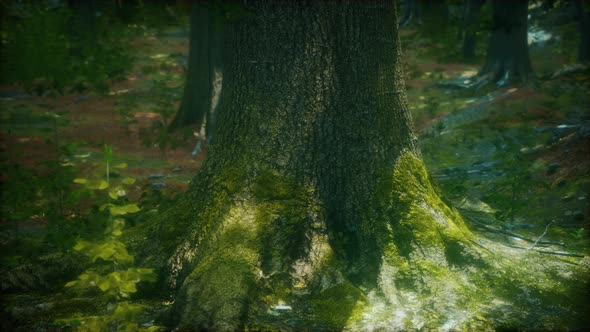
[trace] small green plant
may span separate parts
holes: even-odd
[[[109,179],[109,165],[112,161],[112,148],[105,144],[105,161],[107,165],[107,180],[91,180],[79,178],[73,182],[84,185],[88,190],[108,190],[108,202],[99,207],[101,211],[108,211],[107,228],[105,232],[106,238],[101,241],[87,241],[79,240],[73,249],[90,257],[95,266],[88,269],[75,280],[67,283],[64,287],[85,290],[98,288],[106,305],[106,310],[100,315],[77,317],[57,320],[57,324],[73,326],[80,331],[155,331],[160,327],[155,326],[141,327],[136,321],[144,312],[147,307],[140,304],[133,304],[128,301],[132,294],[137,293],[137,284],[142,281],[155,281],[154,269],[133,267],[134,258],[129,253],[124,243],[120,240],[125,224],[123,217],[140,211],[138,204],[126,202],[123,198],[127,195],[123,185],[131,185],[136,181],[132,178],[123,178],[120,184],[114,185]],[[125,164],[119,164],[120,168]]]

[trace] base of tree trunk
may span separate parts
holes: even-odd
[[[483,329],[504,326],[547,328],[552,320],[563,320],[555,326],[578,326],[583,320],[582,312],[571,312],[569,307],[577,298],[574,288],[555,287],[558,282],[577,283],[576,287],[589,287],[583,276],[589,272],[589,260],[574,268],[560,260],[543,257],[533,251],[513,250],[491,242],[477,239],[465,225],[460,215],[441,201],[436,191],[430,184],[427,173],[420,159],[407,152],[401,157],[390,175],[383,178],[367,211],[364,232],[376,235],[376,249],[381,259],[377,267],[367,270],[364,282],[355,281],[359,271],[354,271],[340,259],[334,249],[319,205],[310,198],[310,188],[303,188],[272,172],[258,176],[248,189],[233,191],[242,185],[227,183],[226,187],[232,195],[213,198],[207,209],[211,218],[199,224],[200,234],[179,247],[168,262],[170,269],[162,272],[171,276],[177,290],[171,324],[181,330],[201,330],[232,331],[237,329],[334,330]],[[172,242],[183,222],[172,228],[157,228],[160,237]],[[558,314],[542,317],[534,316],[554,308]],[[195,264],[182,267],[174,262],[186,261],[189,256]],[[563,303],[563,291],[571,293],[570,303]],[[174,221],[164,219],[159,222],[174,225]],[[188,271],[185,279],[179,274],[179,270]],[[231,207],[214,211],[229,202]]]

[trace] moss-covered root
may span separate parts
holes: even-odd
[[[247,262],[243,260],[230,259],[217,260],[202,265],[190,275],[183,285],[175,303],[175,320],[179,322],[179,329],[190,331],[196,330],[229,331],[240,329],[247,318],[250,304],[256,300],[256,278]]]
[[[380,197],[373,200],[374,206],[369,214],[370,219],[368,225],[373,225],[372,230],[382,253],[382,264],[393,267],[395,271],[395,279],[399,282],[403,280],[415,284],[417,280],[422,279],[424,275],[434,271],[425,266],[436,266],[436,270],[481,264],[482,260],[472,241],[473,235],[457,212],[445,204],[432,186],[422,161],[412,153],[406,151],[398,160],[391,175],[382,182],[383,187],[377,191]]]
[[[259,227],[255,222],[253,209],[243,204],[232,208],[212,238],[208,240],[207,248],[200,248],[204,254],[199,260],[196,267],[189,276],[185,279],[176,299],[174,309],[174,321],[179,323],[178,327],[182,330],[201,330],[232,331],[240,328],[246,318],[252,302],[257,298],[256,286],[257,281],[259,254],[259,241],[258,237]]]

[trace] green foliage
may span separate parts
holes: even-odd
[[[131,57],[127,54],[125,33],[120,31],[114,33],[108,29],[113,27],[113,23],[105,17],[96,18],[96,34],[91,41],[81,40],[75,36],[79,29],[72,28],[74,14],[65,6],[44,1],[18,2],[3,3],[2,19],[4,23],[1,30],[2,42],[1,80],[5,83],[17,82],[41,95],[45,90],[55,90],[62,94],[67,87],[80,91],[92,86],[102,93],[107,91],[107,81],[121,76],[131,65]]]
[[[103,299],[108,302],[107,311],[102,315],[70,318],[58,320],[57,323],[72,326],[81,331],[105,331],[113,329],[120,331],[156,331],[158,326],[141,327],[135,322],[141,314],[145,311],[146,307],[138,304],[133,304],[122,300],[127,299],[133,294],[137,292],[137,283],[144,281],[155,282],[155,274],[153,269],[132,267],[134,259],[129,253],[124,243],[120,239],[126,221],[120,217],[141,211],[136,203],[121,205],[109,203],[102,205],[101,210],[109,210],[108,226],[105,232],[106,238],[101,241],[78,241],[73,249],[88,256],[94,264],[105,263],[111,263],[114,271],[107,273],[100,273],[91,268],[79,275],[77,280],[70,281],[64,287],[88,290],[96,287],[101,291]],[[113,196],[109,191],[109,197],[116,200],[126,194],[121,185],[132,184],[136,181],[131,178],[124,178]],[[112,161],[112,148],[105,145],[105,161],[108,163]],[[74,179],[76,183],[84,185],[91,189],[97,188],[90,182],[85,179]],[[104,187],[99,187],[98,190],[104,190],[108,188],[108,184]]]
[[[16,108],[9,111],[6,124],[11,128],[26,124],[26,130],[39,129],[45,139],[45,145],[42,149],[49,155],[46,159],[29,166],[22,165],[16,161],[22,156],[10,148],[8,152],[8,158],[0,163],[0,169],[6,177],[2,187],[2,201],[0,205],[0,214],[13,224],[14,238],[18,240],[19,230],[17,223],[29,222],[33,220],[47,223],[47,233],[45,238],[51,245],[64,250],[73,245],[73,240],[80,232],[80,225],[75,222],[76,214],[72,213],[79,200],[84,197],[87,193],[74,187],[72,182],[77,171],[77,165],[69,160],[79,144],[74,142],[64,143],[61,137],[61,128],[70,123],[64,116],[67,112],[36,112],[28,108]],[[12,138],[12,129],[8,129],[8,135]],[[20,115],[15,115],[22,111]]]

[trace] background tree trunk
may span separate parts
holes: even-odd
[[[584,3],[580,0],[575,0],[575,7],[579,22],[580,39],[578,55],[578,61],[582,63],[590,61],[590,4]]]
[[[94,0],[69,0],[68,5],[72,13],[70,25],[70,34],[71,44],[73,45],[72,50],[73,55],[81,57],[89,56],[94,50],[96,46],[97,37],[97,23],[96,14],[97,8]]]
[[[173,209],[165,213],[151,232],[145,259],[155,266],[168,266],[162,273],[176,297],[173,322],[181,328],[223,330],[270,325],[268,310],[284,303],[293,305],[293,314],[317,322],[317,327],[340,329],[361,317],[369,301],[359,287],[377,289],[391,303],[398,303],[397,287],[429,288],[421,282],[424,270],[410,270],[408,262],[448,268],[449,264],[462,264],[473,256],[468,244],[471,235],[458,215],[442,203],[431,186],[419,156],[404,89],[395,7],[390,1],[334,2],[249,1],[240,18],[229,26],[227,36],[232,52],[226,52],[225,84],[221,96],[217,137],[203,166],[186,194]]]
[[[475,58],[476,34],[477,28],[478,30],[477,24],[479,21],[479,16],[481,8],[485,1],[483,0],[466,0],[464,5],[463,38],[462,48],[463,58],[466,61],[471,61]]]
[[[486,60],[484,65],[478,75],[489,75],[491,79],[499,85],[505,85],[515,81],[525,82],[532,76],[532,69],[529,57],[527,38],[527,21],[528,1],[524,0],[510,1],[495,0],[491,2],[493,15],[492,22],[492,32],[488,46]]]
[[[208,134],[212,132],[213,117],[209,115],[211,111],[213,94],[216,75],[222,72],[222,22],[218,12],[212,3],[201,1],[192,4],[190,19],[190,42],[188,67],[184,93],[180,108],[169,128],[175,129],[194,124],[199,128],[207,120]]]

